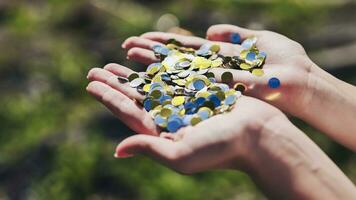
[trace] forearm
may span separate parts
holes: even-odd
[[[350,181],[330,159],[304,134],[289,122],[283,123],[279,118],[274,122],[268,122],[262,132],[254,135],[250,142],[252,146],[251,148],[256,150],[250,154],[250,168],[246,171],[253,179],[264,191],[267,196],[273,199],[356,199],[356,191],[355,187]]]
[[[311,94],[308,106],[300,117],[320,130],[326,133],[330,137],[355,151],[356,151],[356,88],[353,86],[338,79],[316,66],[314,66],[310,74],[309,89]]]

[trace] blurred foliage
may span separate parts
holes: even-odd
[[[228,23],[255,28],[268,28],[282,33],[298,41],[304,41],[304,36],[325,25],[330,11],[348,5],[330,4],[320,5],[311,1],[254,1],[212,0],[208,1],[196,0],[168,1],[120,0],[115,1],[101,0],[76,1],[64,0],[43,0],[21,1],[1,0],[0,5],[0,135],[0,199],[143,199],[147,200],[160,199],[260,199],[264,197],[245,174],[227,171],[199,173],[193,176],[180,175],[146,158],[140,156],[128,159],[116,160],[112,156],[117,143],[132,132],[100,105],[86,94],[85,89],[87,83],[86,74],[91,67],[100,67],[110,62],[119,62],[140,70],[144,66],[125,61],[125,53],[119,46],[126,37],[157,29],[157,21],[163,14],[170,13],[176,16],[181,26],[200,36],[204,36],[205,31],[210,25],[218,23]],[[356,166],[354,154],[333,142],[299,120],[294,119],[295,123],[312,137],[344,171],[352,180],[356,182]],[[351,82],[356,82],[356,73],[341,74],[339,77]]]

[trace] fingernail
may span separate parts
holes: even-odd
[[[124,49],[126,48],[126,45],[124,43],[120,46]]]
[[[115,158],[124,158],[133,157],[134,155],[135,154],[130,154],[122,151],[120,152],[115,152],[114,155]]]

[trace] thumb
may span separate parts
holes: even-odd
[[[207,29],[206,38],[209,40],[215,41],[230,42],[238,44],[243,40],[252,35],[258,36],[258,31],[247,29],[232,25],[226,24],[220,24],[211,26],[208,30]],[[233,41],[237,39],[235,38],[240,36],[240,41]],[[235,36],[237,36],[236,37],[232,37]],[[237,34],[238,36],[235,35]]]
[[[122,158],[132,156],[136,154],[142,154],[146,155],[167,165],[169,165],[178,158],[180,154],[184,149],[181,143],[175,142],[171,140],[160,137],[140,134],[129,137],[124,140],[117,146],[116,151],[114,156],[118,158]]]

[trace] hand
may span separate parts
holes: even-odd
[[[128,126],[138,133],[142,133],[125,139],[117,148],[117,156],[122,157],[140,153],[146,154],[158,160],[176,170],[185,173],[189,173],[217,168],[240,168],[247,163],[244,162],[254,149],[249,148],[251,139],[250,136],[256,137],[269,122],[271,120],[277,120],[288,121],[286,117],[277,109],[270,105],[254,98],[244,96],[238,99],[235,106],[232,111],[226,114],[214,116],[202,122],[195,126],[184,127],[174,134],[162,133],[161,136],[172,138],[175,140],[158,137],[159,131],[156,127],[152,118],[134,99],[140,100],[144,97],[126,83],[120,83],[116,76],[122,76],[126,77],[134,71],[123,66],[115,64],[108,64],[103,69],[99,68],[92,68],[87,75],[90,82],[86,90],[100,101]]]
[[[254,31],[230,25],[216,25],[209,28],[207,35],[208,40],[202,38],[190,36],[184,36],[170,33],[156,32],[145,33],[139,37],[130,37],[123,43],[122,47],[128,50],[127,54],[129,59],[138,61],[147,64],[158,61],[151,49],[153,45],[165,43],[169,39],[174,38],[179,41],[185,46],[199,48],[202,44],[214,42],[220,44],[221,48],[220,54],[229,56],[234,55],[239,55],[241,49],[241,45],[228,43],[231,33],[239,33],[242,39],[252,36],[257,36],[257,47],[268,54],[265,62],[264,69],[265,75],[260,78],[246,71],[234,70],[230,70],[234,75],[234,82],[244,82],[249,88],[246,94],[266,101],[274,105],[283,110],[296,116],[301,116],[305,108],[308,104],[313,93],[309,90],[311,81],[310,78],[313,66],[313,62],[307,56],[302,46],[294,41],[289,39],[282,35],[273,32],[265,31]],[[268,85],[268,80],[273,77],[277,77],[281,83],[281,87],[277,89],[271,89]],[[226,70],[220,69],[214,69],[213,71],[219,81],[221,74]]]
[[[251,177],[263,190],[268,197],[275,199],[323,199],[327,198],[342,199],[354,199],[356,195],[355,187],[345,176],[316,145],[299,130],[291,124],[285,116],[276,108],[262,101],[249,97],[244,96],[238,99],[233,110],[228,113],[214,116],[196,125],[180,129],[173,137],[178,136],[180,140],[176,141],[161,137],[158,137],[159,133],[152,119],[144,109],[133,100],[143,98],[137,91],[126,84],[119,83],[117,76],[127,76],[133,71],[122,66],[114,64],[109,64],[102,69],[96,68],[90,70],[88,77],[90,82],[86,90],[103,103],[117,116],[131,128],[141,134],[128,137],[117,146],[115,157],[125,157],[136,154],[144,154],[153,158],[179,172],[188,174],[213,169],[236,169],[246,171]]]

